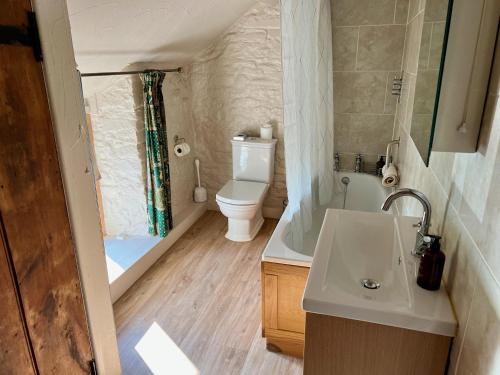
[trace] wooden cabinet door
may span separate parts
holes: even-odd
[[[263,323],[264,329],[269,328],[300,333],[305,333],[305,313],[302,309],[302,299],[308,275],[309,268],[268,262],[264,262],[263,265],[262,281],[263,285]]]
[[[71,233],[48,102],[41,63],[36,61],[32,46],[0,44],[0,214],[5,240],[0,256],[8,258],[13,276],[9,285],[4,264],[2,278],[8,281],[0,287],[17,292],[17,304],[11,292],[3,290],[10,302],[2,307],[0,319],[11,319],[16,326],[13,333],[7,333],[7,338],[1,337],[2,347],[20,345],[21,329],[15,315],[20,311],[25,324],[26,345],[20,351],[21,363],[30,368],[26,357],[31,350],[33,365],[39,374],[90,374],[92,354],[75,253]],[[26,30],[28,21],[27,11],[31,11],[30,0],[1,0],[0,5],[0,25],[16,27]]]
[[[281,273],[278,278],[278,312],[277,317],[278,325],[278,329],[283,330],[301,333],[305,333],[305,313],[302,307],[302,300],[307,279],[308,271],[307,269],[300,267],[292,267],[293,273]]]

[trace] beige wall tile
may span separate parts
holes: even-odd
[[[423,13],[422,13],[416,17],[408,24],[406,33],[405,56],[404,70],[409,73],[416,74],[418,65],[419,57],[420,42],[422,33],[423,25]]]
[[[359,33],[358,53],[356,67],[357,70],[366,71],[377,71],[400,70],[401,68],[405,34],[405,26],[399,25],[391,25],[389,26],[361,26]]]
[[[448,7],[449,0],[426,0],[425,7],[425,21],[430,22],[445,21],[446,19]]]
[[[421,8],[421,1],[423,0],[409,0],[408,20],[410,22],[417,14]]]
[[[387,77],[385,72],[335,72],[333,77],[334,81],[334,110],[338,113],[383,113],[384,109],[385,93]]]
[[[452,180],[453,167],[455,157],[454,153],[440,152],[433,152],[430,161],[430,167],[435,173],[437,178],[444,190],[444,191],[449,192],[451,188]]]
[[[413,110],[413,114],[432,114],[434,110],[435,100],[437,87],[438,73],[440,73],[436,70],[427,70],[425,71],[419,71],[416,80],[415,96]]]
[[[393,81],[395,77],[400,77],[402,72],[398,71],[393,71],[395,72],[388,72],[387,75],[386,93],[384,111],[385,114],[395,114],[396,110],[397,100],[397,96],[392,95],[392,87]]]
[[[403,84],[400,99],[396,106],[396,121],[399,126],[406,126],[406,116],[409,98],[410,90],[410,85],[412,78],[412,76],[406,72],[403,72]]]
[[[428,68],[431,40],[432,27],[432,23],[428,22],[424,22],[423,24],[421,36],[419,53],[418,64],[418,70],[424,70]]]
[[[415,144],[419,152],[423,159],[427,159],[429,151],[431,129],[432,123],[433,114],[419,114],[413,113],[411,127],[411,137]]]
[[[396,5],[394,21],[395,24],[402,24],[406,25],[408,19],[409,1],[411,0],[397,0]]]
[[[359,27],[337,27],[333,29],[333,71],[351,71],[355,69]]]
[[[369,25],[392,24],[394,19],[395,0],[332,0],[332,6],[333,26]]]
[[[413,113],[414,99],[415,96],[416,76],[412,74],[408,74],[407,81],[405,87],[407,88],[408,92],[407,94],[408,96],[406,109],[405,118],[404,128],[408,130],[408,133],[411,126],[411,117]]]
[[[391,140],[392,136],[394,117],[393,115],[343,114],[335,114],[335,126],[338,131],[335,135],[335,148],[336,152],[344,153],[379,154],[384,154],[387,144]]]
[[[433,23],[431,39],[430,48],[430,52],[428,68],[431,69],[439,69],[441,60],[443,44],[444,39],[445,23],[443,22],[437,22]]]
[[[472,306],[470,316],[465,334],[463,345],[457,368],[457,374],[468,374],[483,375],[496,374],[500,372],[500,363],[498,359],[500,347],[500,318],[498,314],[484,289],[480,286],[477,290],[472,301]]]

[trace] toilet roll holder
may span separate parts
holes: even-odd
[[[185,138],[181,137],[177,136],[179,135],[174,135],[174,145],[178,145],[184,143],[185,143]]]

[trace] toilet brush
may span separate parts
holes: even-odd
[[[194,194],[194,201],[197,202],[206,202],[207,200],[207,192],[206,188],[202,187],[201,184],[200,180],[199,163],[200,165],[199,159],[195,159],[196,170],[197,174],[197,179],[198,185],[199,186],[195,187]]]

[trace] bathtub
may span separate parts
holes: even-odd
[[[306,267],[310,267],[316,244],[325,213],[327,208],[337,208],[360,211],[373,212],[382,212],[381,206],[386,197],[391,192],[389,188],[384,188],[381,184],[381,178],[369,174],[348,172],[335,172],[334,179],[334,191],[332,199],[330,203],[317,209],[313,217],[313,221],[311,229],[307,232],[303,234],[303,245],[298,247],[290,245],[287,236],[289,228],[288,213],[289,206],[286,209],[272,235],[263,253],[262,260],[266,262],[271,262]],[[344,177],[348,177],[347,193],[344,200],[345,185],[341,182]],[[390,210],[387,214],[393,214]]]

